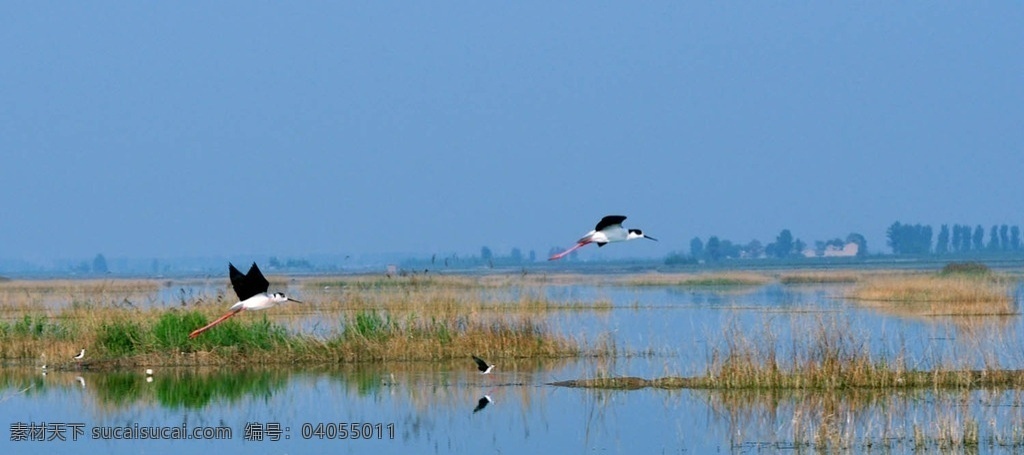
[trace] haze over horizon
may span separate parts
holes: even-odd
[[[0,8],[0,175],[7,187],[0,230],[0,258],[36,261],[81,257],[209,257],[242,255],[477,254],[483,245],[503,254],[515,247],[545,256],[551,246],[568,247],[607,214],[627,214],[626,227],[642,229],[660,240],[582,249],[581,258],[663,257],[673,251],[687,251],[692,237],[771,241],[784,228],[807,243],[862,233],[872,251],[886,251],[884,231],[892,223],[1024,224],[1021,184],[1024,133],[1024,5],[1019,3],[771,4],[673,3],[634,5],[574,3],[458,4],[258,4],[231,1],[214,3],[3,3]]]

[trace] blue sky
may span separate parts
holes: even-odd
[[[651,2],[642,4],[522,2],[507,3],[185,2],[4,2],[0,7],[0,174],[3,182],[0,258],[137,257],[410,253],[477,253],[483,244],[501,253],[513,247],[545,254],[551,246],[568,246],[606,214],[628,214],[627,223],[662,240],[601,248],[601,257],[660,256],[686,248],[693,236],[770,241],[784,227],[809,243],[860,231],[874,250],[885,249],[884,229],[895,220],[914,223],[1024,224],[1024,164],[1024,7],[1018,2]]]

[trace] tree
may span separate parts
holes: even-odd
[[[994,224],[991,228],[989,236],[989,242],[987,248],[991,251],[996,251],[1000,249],[999,239],[998,226]]]
[[[972,235],[972,231],[969,225],[962,225],[962,233],[961,237],[962,241],[962,251],[967,252],[971,251],[973,246]]]
[[[977,225],[974,231],[972,239],[972,249],[976,251],[980,251],[984,249],[984,245],[983,241],[984,231],[983,227],[981,225]]]
[[[866,257],[868,253],[868,248],[866,238],[862,235],[858,233],[851,233],[847,236],[846,241],[848,243],[854,243],[858,245],[857,257]]]
[[[690,242],[690,255],[696,259],[702,257],[704,250],[704,245],[699,237],[694,237]]]
[[[940,226],[940,231],[937,238],[935,249],[936,254],[947,254],[949,250],[949,241],[950,233],[948,225],[944,224]]]
[[[791,254],[794,255],[801,255],[806,248],[806,243],[798,238],[793,243]]]
[[[536,251],[531,249],[529,252],[529,262],[536,262]]]
[[[1020,249],[1021,245],[1020,230],[1019,226],[1014,225],[1010,229],[1010,248],[1015,251]]]
[[[493,254],[490,248],[484,245],[481,249],[481,259],[484,261],[488,261],[493,259]]]
[[[765,253],[765,249],[761,242],[757,239],[753,239],[746,245],[744,249],[746,257],[751,258],[759,258]]]
[[[92,265],[92,269],[93,273],[102,274],[109,273],[107,262],[105,258],[102,254],[97,254],[93,260]]]
[[[1006,223],[1000,226],[1000,244],[1001,250],[1006,251],[1010,251],[1009,227]]]
[[[907,254],[919,255],[929,253],[931,249],[932,228],[930,226],[918,224],[912,225],[903,225],[897,221],[890,226],[887,231],[888,244],[892,249],[894,254],[900,255]]]
[[[523,259],[522,251],[518,248],[514,247],[511,251],[510,256],[511,261],[514,263],[521,263]]]
[[[791,232],[787,229],[783,229],[777,237],[774,246],[774,253],[777,258],[787,258],[793,251],[793,238]]]
[[[902,234],[903,227],[900,222],[896,221],[886,230],[887,245],[892,249],[893,253],[898,255],[903,253],[904,248]]]
[[[952,233],[951,250],[957,253],[961,251],[961,226],[958,224],[954,224],[952,228]],[[941,231],[940,234],[941,237]]]
[[[705,255],[709,260],[713,261],[717,261],[721,256],[721,242],[717,236],[711,236],[707,242],[704,251]]]

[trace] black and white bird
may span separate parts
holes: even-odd
[[[477,367],[481,374],[489,374],[493,369],[497,365],[489,364],[484,360],[474,355],[472,357],[476,363]]]
[[[554,255],[549,258],[549,261],[560,259],[579,248],[591,243],[594,243],[601,247],[608,243],[618,242],[644,238],[651,240],[657,241],[657,239],[646,235],[639,229],[623,229],[622,222],[628,217],[619,215],[610,215],[602,218],[593,229],[577,241],[576,245],[560,253]]]
[[[78,355],[77,355],[72,358],[76,360],[80,360],[84,359],[85,354],[86,350],[83,348]]]
[[[485,395],[479,399],[477,405],[473,410],[473,414],[482,410],[493,401],[489,395]]]
[[[207,325],[195,330],[189,334],[189,338],[194,338],[200,334],[243,310],[260,310],[270,308],[278,304],[289,301],[299,303],[303,302],[287,297],[283,292],[268,293],[269,283],[254,262],[247,273],[243,274],[229,262],[229,269],[230,281],[240,301],[230,307],[229,312]]]

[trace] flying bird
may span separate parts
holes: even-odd
[[[492,364],[489,364],[484,360],[474,355],[472,357],[476,363],[477,367],[481,374],[489,374],[496,365]]]
[[[476,413],[484,409],[484,408],[493,401],[489,395],[485,395],[479,399],[477,404],[475,408],[473,409],[473,413]]]
[[[658,240],[646,235],[639,229],[624,229],[621,224],[628,217],[619,215],[610,215],[602,218],[597,224],[594,229],[578,240],[576,245],[560,253],[550,256],[549,261],[558,260],[579,248],[591,243],[596,243],[600,248],[608,243],[644,238],[656,241]]]
[[[268,293],[269,283],[254,262],[247,273],[243,274],[229,262],[229,269],[230,281],[240,301],[230,307],[229,312],[205,326],[195,330],[189,334],[189,338],[194,338],[200,334],[243,310],[260,310],[270,308],[280,303],[290,301],[298,303],[303,303],[288,297],[281,292]]]

